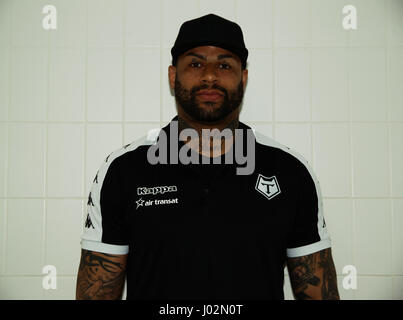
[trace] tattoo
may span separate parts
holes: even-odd
[[[331,253],[331,247],[309,255],[288,259],[287,263],[291,282],[294,294],[297,299],[305,300],[308,299],[315,299],[338,300],[339,296],[337,286],[337,277]]]
[[[337,287],[337,277],[335,268],[331,254],[331,248],[324,250],[319,252],[320,256],[319,267],[323,269],[323,274],[322,297],[323,299],[332,300],[339,300],[339,295]]]
[[[113,255],[85,250],[83,249],[82,251],[77,280],[76,295],[76,299],[117,299],[121,298],[123,288],[125,279],[126,255]]]
[[[223,136],[221,137],[221,141],[214,139],[214,135],[211,133],[207,136],[201,132],[203,128],[197,128],[193,127],[189,124],[182,118],[178,116],[178,128],[179,132],[185,129],[189,128],[193,129],[197,131],[198,137],[201,137],[198,142],[199,142],[198,151],[200,153],[210,153],[210,155],[215,155],[216,152],[221,151],[221,154],[225,153],[225,150],[230,146],[225,146],[225,137]],[[232,133],[232,137],[231,142],[235,136],[235,129],[237,129],[239,125],[239,120],[240,119],[236,118],[223,128],[220,132],[225,129],[230,129]],[[205,149],[206,146],[209,147],[209,151]]]

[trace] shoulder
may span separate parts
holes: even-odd
[[[136,158],[141,159],[146,156],[147,150],[149,146],[155,144],[159,133],[161,129],[151,129],[148,133],[133,141],[121,147],[110,152],[100,166],[97,175],[98,180],[103,180],[107,172],[114,171],[124,171],[128,166],[132,166],[134,164],[131,161]]]
[[[272,138],[267,136],[263,134],[258,131],[254,130],[254,133],[258,147],[264,159],[267,156],[268,159],[274,157],[278,165],[283,167],[288,170],[295,170],[299,172],[305,173],[309,173],[313,177],[315,176],[313,169],[306,158],[296,151],[277,141]]]

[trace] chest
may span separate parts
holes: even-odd
[[[267,243],[284,240],[296,210],[295,191],[292,180],[286,173],[268,169],[258,170],[252,175],[236,175],[234,170],[229,167],[211,171],[186,168],[177,168],[161,166],[138,178],[131,189],[130,199],[126,211],[127,218],[130,228],[134,245],[155,243],[161,245],[186,241],[199,242],[207,239],[213,243],[217,241],[232,243],[238,243],[246,240]]]

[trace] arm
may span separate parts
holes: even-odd
[[[287,259],[287,265],[293,292],[296,299],[299,300],[340,300],[337,285],[337,279],[336,272],[331,253],[331,247],[308,255]]]
[[[76,300],[95,300],[97,299],[104,300],[121,299],[123,288],[125,280],[127,255],[115,255],[91,251],[83,249],[82,248],[81,257],[77,279],[76,294]]]

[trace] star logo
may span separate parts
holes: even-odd
[[[136,201],[137,207],[136,205],[136,210],[137,210],[139,206],[143,206],[143,205],[145,201],[140,198],[140,199]]]

